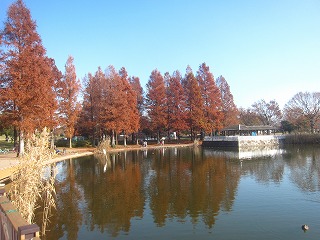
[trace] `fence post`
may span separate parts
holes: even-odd
[[[19,240],[36,239],[40,239],[39,236],[40,229],[38,225],[34,224],[28,224],[27,222],[21,215],[13,204],[9,200],[6,196],[4,188],[0,188],[0,239],[7,240]]]

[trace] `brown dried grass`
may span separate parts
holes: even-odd
[[[54,185],[56,172],[55,168],[51,168],[51,173],[49,177],[44,177],[44,162],[52,158],[52,152],[49,148],[49,133],[45,128],[42,132],[38,132],[32,135],[26,142],[25,153],[21,158],[17,170],[12,178],[12,184],[9,193],[9,197],[26,221],[31,224],[34,218],[35,209],[39,207],[38,200],[41,199],[43,203],[42,235],[45,234],[46,227],[51,211],[52,207],[55,207],[55,189]]]
[[[286,135],[285,138],[284,143],[287,144],[295,144],[299,145],[304,144],[319,144],[320,142],[320,134],[301,133],[300,133],[296,134],[294,134]]]
[[[111,147],[110,148],[111,144],[110,146],[111,141],[109,136],[108,136],[102,140],[97,147],[95,153],[98,154],[96,153],[101,154],[106,154],[107,150],[109,150]]]

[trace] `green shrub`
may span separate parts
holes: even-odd
[[[65,139],[61,138],[61,139],[56,140],[55,144],[57,148],[58,147],[68,147],[69,145],[69,141]]]
[[[88,140],[80,140],[76,141],[72,141],[72,146],[75,147],[87,147],[91,146],[91,142]]]
[[[72,147],[76,148],[79,147],[90,147],[91,145],[90,141],[88,140],[79,140],[77,141],[72,141]],[[56,147],[69,147],[69,141],[68,139],[64,139],[62,138],[60,139],[55,142]]]

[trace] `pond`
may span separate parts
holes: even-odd
[[[49,231],[44,239],[185,239],[291,239],[320,239],[320,147],[294,147],[263,152],[262,154],[249,156],[238,152],[220,151],[198,147],[186,147],[184,148],[169,148],[122,152],[97,157],[89,156],[57,163],[58,173],[56,180],[57,204],[49,223]],[[305,232],[300,228],[305,223],[311,228]]]

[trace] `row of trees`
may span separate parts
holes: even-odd
[[[138,77],[128,77],[124,67],[117,73],[111,65],[103,74],[100,67],[93,77],[90,73],[85,79],[85,86],[83,108],[78,126],[79,133],[89,136],[101,137],[105,135],[121,133],[125,134],[131,132],[144,132],[150,135],[157,135],[159,140],[161,135],[170,136],[170,132],[190,134],[193,139],[201,132],[211,133],[214,131],[218,131],[224,127],[237,124],[254,125],[270,125],[279,127],[283,132],[300,131],[306,131],[313,132],[318,129],[320,116],[320,97],[319,93],[300,92],[293,96],[291,100],[287,103],[282,111],[275,100],[268,101],[260,100],[252,104],[250,108],[238,110],[233,100],[233,96],[226,80],[221,76],[215,80],[207,65],[202,63],[195,75],[189,65],[183,77],[179,71],[175,71],[171,74],[167,72],[163,75],[156,69],[152,71],[144,94]],[[137,99],[131,101],[120,92],[124,91],[121,85],[110,87],[115,79],[123,79],[116,81],[125,83],[129,90],[125,90]],[[135,125],[128,125],[128,121],[121,121],[121,116],[127,116],[131,113],[130,122]],[[110,113],[114,117],[110,119],[101,116]],[[100,116],[93,115],[99,112]],[[134,110],[138,109],[138,113]]]
[[[78,132],[84,135],[92,137],[93,141],[107,135],[112,135],[112,144],[115,144],[115,138],[119,133],[128,134],[138,131],[139,125],[139,115],[138,106],[139,98],[137,94],[138,91],[142,92],[140,85],[139,79],[135,77],[129,78],[125,68],[122,68],[118,73],[113,66],[110,66],[104,74],[100,66],[94,75],[89,73],[84,79],[83,103],[78,123]]]
[[[225,125],[238,123],[238,112],[233,100],[228,83],[222,76],[215,80],[207,65],[204,62],[199,68],[195,76],[190,67],[187,68],[184,78],[177,70],[171,75],[167,72],[163,75],[157,70],[152,71],[146,87],[147,91],[144,97],[143,89],[140,84],[139,78],[135,77],[129,77],[124,67],[118,73],[113,66],[108,67],[104,73],[99,67],[94,75],[90,73],[84,78],[83,107],[81,112],[77,130],[80,133],[92,137],[92,139],[101,138],[106,135],[113,135],[112,139],[120,133],[124,135],[141,131],[151,134],[156,133],[159,139],[161,135],[173,132],[179,133],[183,131],[188,131],[193,138],[201,131],[210,132],[221,129]]]
[[[254,103],[251,107],[246,109],[242,108],[239,109],[239,115],[241,123],[247,125],[269,125],[278,126],[282,131],[287,132],[297,131],[300,132],[311,132],[309,133],[319,132],[320,126],[320,92],[299,92],[292,97],[285,105],[282,112],[278,104],[274,99],[269,102],[264,101],[266,100],[261,100]]]

